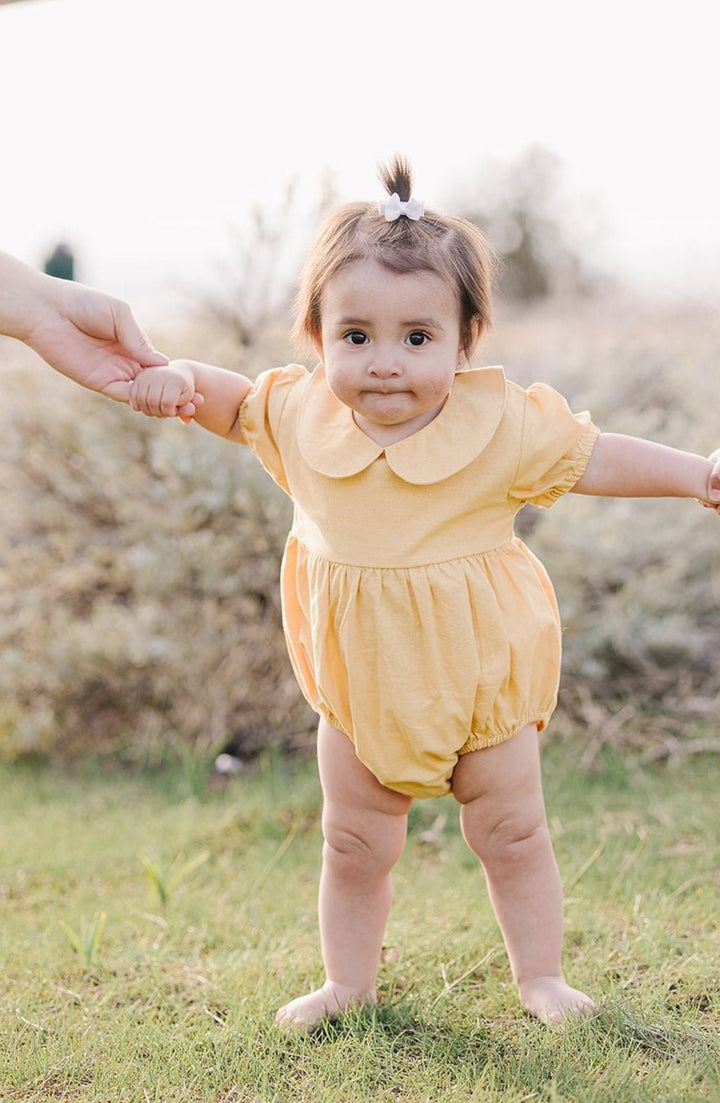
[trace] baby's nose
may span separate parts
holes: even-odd
[[[370,374],[377,378],[389,378],[401,374],[401,369],[397,357],[393,351],[389,350],[385,351],[376,348],[375,353],[369,366],[369,370]]]

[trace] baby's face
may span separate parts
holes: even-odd
[[[449,395],[456,371],[466,362],[461,340],[460,308],[452,285],[433,272],[394,273],[371,259],[351,263],[334,275],[324,288],[321,303],[321,340],[317,349],[324,362],[327,381],[334,395],[353,410],[356,424],[376,442],[387,445],[413,434],[436,417]]]

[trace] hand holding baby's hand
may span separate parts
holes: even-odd
[[[130,393],[130,405],[132,409],[151,417],[164,418],[178,417],[186,423],[192,421],[197,407],[203,403],[203,396],[196,392],[194,376],[188,361],[175,360],[164,366],[147,368],[140,372],[132,383]]]
[[[720,449],[717,449],[710,454],[709,459],[714,463],[708,481],[708,496],[710,500],[702,503],[708,508],[713,509],[716,513],[720,513]]]

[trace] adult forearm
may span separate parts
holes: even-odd
[[[615,434],[600,434],[585,472],[574,488],[574,492],[591,495],[626,497],[687,497],[708,500],[710,474],[713,468],[712,461],[698,455],[637,438]]]
[[[4,252],[0,252],[0,333],[25,341],[34,329],[48,294],[48,286],[52,282],[51,278]]]

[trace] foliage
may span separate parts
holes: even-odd
[[[150,421],[73,386],[6,341],[0,465],[4,506],[0,548],[0,755],[110,753],[138,762],[183,757],[191,789],[200,794],[217,751],[229,748],[246,760],[267,746],[295,746],[308,740],[314,722],[293,681],[282,638],[278,573],[291,510],[286,498],[245,451],[192,427]],[[548,511],[521,516],[521,527],[556,583],[565,630],[565,669],[557,731],[569,723],[589,727],[588,762],[602,741],[651,740],[657,753],[670,753],[684,740],[694,744],[696,724],[718,720],[718,518],[690,501],[603,501],[570,496]],[[569,311],[554,307],[506,313],[480,349],[483,363],[501,362],[521,384],[543,378],[563,391],[576,409],[589,408],[601,428],[640,435],[706,454],[718,444],[713,386],[720,332],[716,316],[698,309],[648,312],[613,300],[597,300]],[[164,348],[214,360],[213,338],[199,331],[162,342]],[[234,350],[234,366],[250,375],[278,360],[272,352]]]
[[[472,183],[472,197],[466,201],[464,214],[485,232],[500,256],[499,291],[507,300],[528,303],[559,295],[572,296],[595,293],[605,281],[591,266],[588,259],[589,213],[570,203],[563,193],[561,162],[555,154],[542,146],[532,146],[507,162],[488,162],[478,180]]]
[[[174,753],[180,739],[200,761],[229,746],[248,756],[278,740],[293,742],[311,725],[308,709],[300,699],[283,649],[278,586],[279,565],[289,520],[289,503],[243,451],[195,428],[134,418],[127,409],[79,390],[32,362],[5,376],[8,388],[0,468],[5,498],[0,589],[0,754],[117,753],[133,761],[155,761]],[[46,390],[41,405],[34,398],[40,385]]]
[[[189,859],[176,858],[167,871],[162,870],[158,863],[145,854],[140,855],[140,862],[145,870],[148,881],[154,895],[162,908],[166,908],[180,885],[192,875],[210,856],[208,851],[203,851]]]
[[[527,541],[544,563],[556,585],[564,628],[564,676],[560,702],[565,718],[591,729],[590,756],[602,740],[651,743],[671,753],[679,740],[691,741],[698,725],[719,720],[720,671],[716,659],[720,622],[720,594],[718,583],[719,518],[692,501],[654,500],[605,500],[572,495],[545,511],[535,511]],[[523,312],[499,326],[486,353],[498,355],[521,384],[540,377],[557,387],[577,410],[588,409],[603,430],[637,435],[707,456],[719,443],[713,407],[713,391],[720,332],[717,315],[696,307],[648,311],[637,304],[608,301],[576,307],[573,313]]]
[[[317,222],[336,202],[333,177],[326,173],[321,176],[318,186],[308,195],[300,177],[287,183],[279,209],[270,210],[267,206],[254,205],[246,224],[229,227],[225,256],[218,261],[216,285],[201,289],[187,288],[191,313],[202,327],[212,330],[215,340],[224,338],[240,350],[266,346],[268,336],[279,320],[289,317],[296,278]]]
[[[59,925],[75,950],[86,972],[90,972],[97,965],[100,946],[107,919],[107,914],[104,910],[95,914],[91,923],[84,925],[79,931],[75,931],[70,925],[63,920],[59,920]]]

